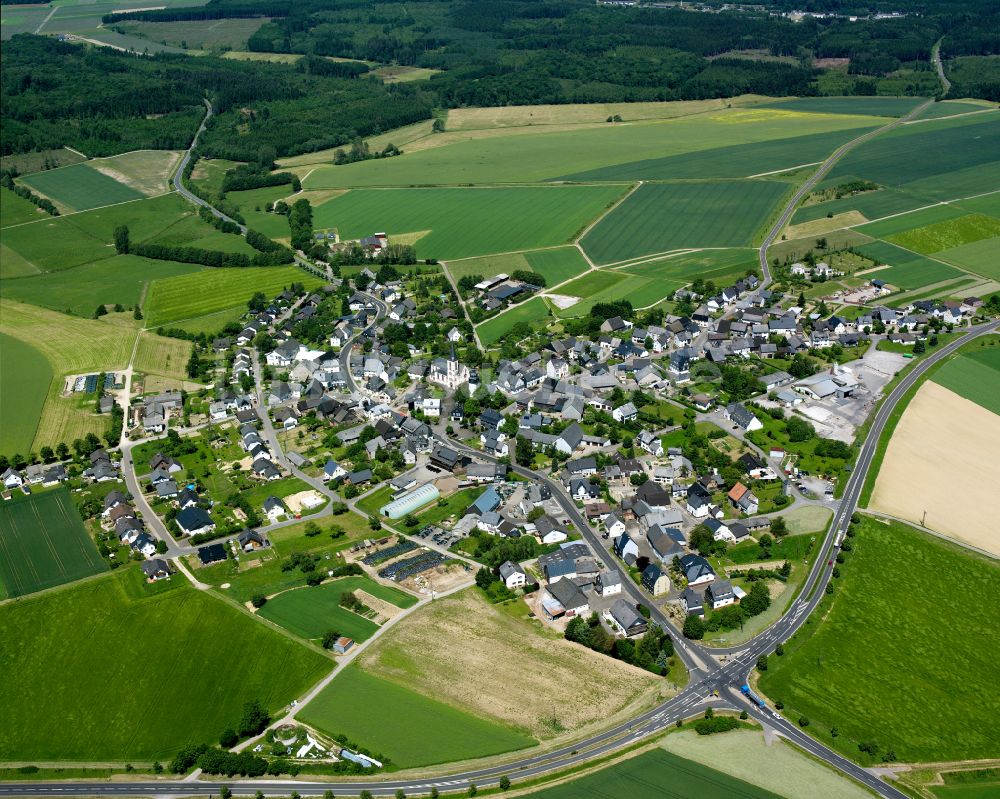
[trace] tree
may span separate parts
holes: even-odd
[[[397,789],[395,792],[395,799],[406,799],[406,795],[404,791],[401,789]]]
[[[768,660],[767,655],[762,655],[758,657],[756,664],[757,669],[762,672],[767,671],[768,667]]]
[[[339,631],[333,630],[328,630],[322,637],[322,646],[328,650],[332,649],[338,639],[341,637]]]
[[[133,316],[134,320],[143,320],[143,315],[140,307],[137,303],[133,310]]]
[[[473,783],[469,785],[468,794],[469,797],[475,797],[478,792],[477,786]]]
[[[368,790],[362,790],[359,796],[359,799],[374,799],[372,792]]]
[[[219,791],[220,799],[231,799],[232,795],[232,791],[226,785],[222,785]]]
[[[686,638],[693,640],[699,640],[703,638],[705,630],[705,625],[702,619],[696,615],[689,615],[684,622],[683,633]]]
[[[240,735],[246,737],[255,735],[263,731],[270,722],[270,717],[268,713],[258,700],[250,700],[244,704],[243,713],[238,729]]]
[[[500,789],[504,791],[508,790],[511,786],[511,782],[509,778],[505,774],[500,780],[498,784]]]
[[[258,593],[253,596],[251,601],[254,607],[258,609],[262,607],[266,604],[267,600],[266,596],[260,593]]]
[[[914,344],[913,350],[914,354],[923,354],[926,350],[926,345],[923,339],[918,339]]]
[[[117,225],[114,230],[114,246],[118,254],[127,254],[130,249],[130,239],[129,228],[125,225]]]
[[[770,530],[773,535],[777,537],[783,536],[787,534],[787,524],[784,517],[779,516],[772,518]]]
[[[219,740],[220,746],[226,749],[230,749],[237,744],[239,739],[235,731],[231,727],[227,727],[222,733]]]

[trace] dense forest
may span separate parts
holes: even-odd
[[[94,157],[141,148],[182,148],[190,141],[209,98],[216,112],[200,144],[204,156],[255,162],[262,152],[280,157],[346,145],[356,139],[431,117],[434,108],[547,103],[698,99],[753,93],[772,95],[861,94],[933,94],[938,88],[929,53],[940,38],[946,59],[1000,53],[1000,14],[993,0],[909,0],[904,17],[870,19],[872,10],[899,10],[886,0],[865,4],[863,18],[852,21],[843,16],[860,10],[849,0],[811,0],[806,7],[836,15],[795,21],[755,6],[710,13],[651,7],[613,7],[580,0],[296,0],[211,0],[203,6],[127,12],[106,18],[109,25],[122,20],[167,21],[260,17],[260,28],[248,39],[249,50],[306,55],[292,65],[170,54],[140,56],[19,34],[3,44],[1,154],[70,146]],[[368,64],[330,61],[328,55],[439,70],[430,80],[387,85],[371,74]],[[968,65],[955,73],[956,93],[993,97],[998,93],[996,77]],[[817,69],[816,59],[847,59],[838,69]],[[776,0],[767,6],[776,11],[802,4]]]

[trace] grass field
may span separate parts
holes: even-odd
[[[589,256],[599,263],[608,263],[689,247],[737,247],[751,244],[756,231],[788,188],[787,184],[765,181],[721,181],[704,183],[644,184],[599,222],[580,242]]]
[[[18,174],[25,175],[44,170],[47,164],[49,169],[55,166],[65,166],[85,160],[84,156],[76,152],[63,148],[48,150],[44,150],[8,155],[0,157],[0,170],[16,169]],[[2,17],[4,11],[0,11]]]
[[[760,269],[756,251],[749,249],[715,249],[683,254],[621,267],[618,271],[634,275],[662,280],[690,282],[699,277],[715,282],[718,287],[726,282],[744,276],[748,269]]]
[[[962,276],[962,272],[954,267],[919,254],[908,251],[888,242],[877,241],[857,248],[861,254],[874,260],[880,264],[889,264],[892,268],[880,270],[876,276],[899,288],[910,290],[935,283]]]
[[[420,257],[457,258],[564,244],[625,191],[625,186],[454,188],[370,190],[352,191],[318,206],[314,213],[314,228],[337,228],[342,238],[358,238],[380,230],[395,234],[430,231],[415,244]]]
[[[197,265],[148,259],[133,255],[118,255],[59,271],[3,281],[2,289],[4,297],[61,311],[68,310],[77,315],[90,316],[99,304],[112,305],[118,303],[131,308],[139,301],[151,281],[200,271],[204,268]]]
[[[543,299],[535,297],[520,304],[478,325],[476,329],[483,344],[488,346],[494,343],[502,337],[516,324],[523,322],[533,323],[542,321],[549,316],[549,308]]]
[[[327,631],[334,630],[359,642],[367,640],[379,629],[379,625],[373,621],[341,607],[339,603],[342,594],[360,589],[399,607],[409,607],[416,603],[415,598],[397,589],[384,586],[369,578],[361,576],[338,579],[315,587],[301,588],[285,592],[272,599],[259,611],[259,615],[276,623],[293,633],[308,639],[320,639]]]
[[[930,198],[920,197],[908,192],[890,188],[883,188],[878,190],[864,193],[854,196],[841,198],[798,208],[793,216],[792,223],[797,225],[823,218],[829,214],[838,215],[853,211],[859,212],[867,219],[872,220],[921,208],[935,202]]]
[[[965,216],[967,212],[958,205],[949,204],[945,205],[935,205],[910,212],[899,214],[883,220],[862,225],[858,227],[859,231],[874,238],[886,238],[911,231],[926,226],[931,226]]]
[[[765,103],[763,107],[813,113],[834,114],[865,115],[888,117],[899,117],[906,114],[922,101],[920,98],[907,97],[813,97],[809,98],[799,98],[769,103]]]
[[[40,413],[53,378],[52,368],[42,353],[28,343],[0,332],[0,348],[3,354],[0,358],[0,406],[3,410],[3,424],[0,428],[0,453],[11,455],[18,453],[26,454],[30,451],[38,426]]]
[[[299,715],[302,721],[330,734],[341,734],[392,761],[394,765],[404,768],[487,756],[532,746],[536,741],[524,734],[484,720],[375,676],[352,664],[333,680]]]
[[[990,278],[1000,280],[1000,259],[996,256],[1000,249],[1000,237],[978,240],[977,241],[938,252],[936,257]]]
[[[545,277],[549,288],[565,281],[586,270],[588,266],[580,251],[575,247],[565,247],[553,249],[524,253],[529,269]]]
[[[949,360],[933,374],[933,381],[997,414],[1000,414],[1000,350],[993,348],[966,353]]]
[[[105,578],[0,608],[0,624],[6,633],[0,659],[5,698],[5,722],[0,729],[0,758],[7,760],[93,760],[168,759],[182,746],[193,741],[215,742],[222,730],[238,720],[244,701],[257,698],[274,713],[329,671],[330,660],[287,637],[263,626],[239,610],[191,586],[181,577],[147,588],[137,568],[120,569]]]
[[[19,196],[9,189],[0,187],[0,228],[37,220],[49,215],[44,211],[38,208],[31,202]]]
[[[990,110],[991,106],[987,104],[981,104],[973,102],[953,101],[942,101],[933,104],[919,115],[919,119],[931,119],[944,117],[959,114]]]
[[[993,597],[1000,588],[1000,570],[994,562],[933,538],[906,525],[865,519],[821,622],[811,620],[761,676],[760,685],[770,698],[783,701],[788,718],[809,717],[811,734],[855,760],[866,756],[857,749],[860,742],[875,741],[882,749],[891,748],[901,762],[958,760],[993,757],[998,752],[998,730],[986,719],[1000,717],[1000,702],[993,687],[1000,679],[995,653],[1000,645],[1000,605],[990,602],[968,604],[969,596]],[[829,734],[835,725],[840,735]]]
[[[134,371],[148,374],[155,374],[182,381],[187,379],[187,372],[186,368],[193,346],[192,342],[182,339],[164,337],[143,331],[140,335],[133,363]]]
[[[188,246],[234,253],[241,253],[252,256],[256,253],[243,236],[219,231],[204,222],[196,215],[187,215],[179,218],[167,227],[149,239],[150,243],[174,246]]]
[[[903,247],[920,253],[929,254],[983,240],[1000,236],[1000,220],[981,214],[964,216],[912,229],[886,237],[890,241]]]
[[[135,190],[148,197],[166,193],[169,189],[169,180],[181,158],[181,152],[165,150],[138,150],[111,157],[94,159],[87,162],[88,166]]]
[[[20,495],[0,505],[0,578],[8,597],[17,597],[77,580],[84,577],[106,571],[107,567],[86,531],[67,490],[61,488],[25,497]]]
[[[323,281],[308,273],[293,266],[281,267],[221,268],[157,280],[150,285],[144,309],[147,327],[154,327],[186,319],[191,319],[238,307],[245,311],[245,303],[255,291],[262,291],[267,296],[273,296],[295,281],[310,287],[321,285]]]
[[[139,199],[144,196],[141,192],[93,168],[84,162],[23,177],[19,181],[38,193],[48,197],[64,209],[79,211]]]
[[[662,749],[653,749],[578,779],[525,795],[527,799],[577,799],[581,797],[628,797],[632,799],[661,799],[666,796],[675,799],[771,799],[779,795],[701,764],[680,757]]]

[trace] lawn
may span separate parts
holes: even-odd
[[[75,164],[69,166],[37,173],[20,178],[20,182],[38,193],[48,197],[58,204],[73,211],[80,211],[143,198],[143,193],[104,174],[86,164]]]
[[[0,760],[166,760],[187,742],[216,742],[221,731],[238,720],[244,702],[255,698],[275,713],[323,676],[331,668],[329,659],[264,626],[221,600],[191,587],[180,575],[165,584],[147,587],[136,568],[123,568],[104,578],[0,608],[5,645],[0,651],[0,674],[4,674],[5,722],[0,729]]]
[[[528,794],[525,799],[577,799],[581,797],[628,797],[632,799],[725,799],[777,799],[779,795],[706,766],[657,748],[569,782]]]
[[[112,256],[61,271],[3,281],[3,292],[6,297],[60,311],[68,310],[79,316],[90,316],[99,304],[113,305],[117,303],[130,307],[138,303],[150,281],[201,271],[203,266],[143,258],[135,255],[118,255]]]
[[[67,490],[61,488],[26,497],[18,495],[0,505],[0,579],[9,597],[16,597],[77,580],[108,569],[86,531]]]
[[[857,744],[873,740],[884,751],[891,748],[901,762],[940,761],[995,757],[1000,741],[996,725],[987,720],[1000,717],[1000,702],[994,689],[1000,678],[995,652],[1000,650],[1000,604],[987,601],[970,606],[968,597],[992,597],[1000,590],[1000,570],[994,562],[899,523],[884,524],[868,517],[863,522],[832,598],[786,646],[783,658],[771,658],[769,670],[761,675],[760,686],[771,699],[783,701],[788,718],[809,717],[812,734],[849,757],[866,762]],[[829,731],[835,726],[839,734],[834,738]]]
[[[1000,249],[1000,237],[995,237],[969,243],[937,253],[937,257],[981,275],[1000,281],[1000,258],[996,257]]]
[[[255,292],[260,291],[270,298],[294,282],[302,283],[308,287],[322,285],[322,280],[294,266],[279,267],[219,268],[153,281],[148,292],[144,310],[147,327],[154,327],[238,307],[245,311],[245,304]]]
[[[41,409],[53,377],[52,368],[42,353],[26,342],[0,332],[0,349],[4,355],[0,359],[0,406],[3,410],[3,424],[0,428],[0,452],[8,455],[29,453],[38,427]]]
[[[550,312],[548,307],[543,299],[536,297],[519,304],[500,314],[479,324],[476,329],[482,342],[486,346],[490,346],[509,332],[513,326],[521,322],[532,323],[539,322],[548,318]]]
[[[880,265],[888,264],[891,268],[882,270],[872,275],[904,290],[910,290],[954,278],[962,277],[963,273],[956,268],[923,255],[912,252],[885,241],[876,241],[856,248],[861,254],[874,260]]]
[[[644,184],[596,225],[580,242],[591,258],[600,263],[609,263],[684,248],[711,247],[733,247],[750,245],[756,232],[788,189],[787,184],[767,181],[720,181],[701,183]]]
[[[933,376],[933,381],[997,414],[1000,414],[1000,350],[993,348],[966,353],[949,360],[936,370]]]
[[[391,235],[429,231],[416,242],[419,257],[459,258],[564,244],[624,192],[625,186],[606,186],[400,189],[351,191],[314,208],[314,228],[319,229],[336,228],[343,239],[356,239],[378,231],[386,231]]]
[[[484,720],[375,676],[352,665],[335,678],[299,715],[302,721],[332,735],[344,734],[351,740],[402,768],[422,766],[488,756],[532,746],[536,741],[524,734]]]
[[[815,544],[815,539],[813,535],[805,534],[803,535],[791,535],[776,539],[770,550],[771,554],[769,560],[787,560],[791,562],[803,561]],[[751,564],[757,561],[760,548],[756,541],[745,541],[730,547],[725,555],[736,564]]]
[[[327,631],[334,630],[359,642],[367,640],[380,628],[378,623],[339,606],[340,598],[345,593],[362,590],[399,607],[409,607],[416,603],[415,598],[397,589],[384,586],[365,576],[352,576],[325,583],[319,586],[300,588],[284,592],[268,602],[258,613],[295,634],[308,639],[320,639]]]

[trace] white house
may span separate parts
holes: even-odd
[[[524,587],[527,581],[526,573],[520,565],[512,561],[508,560],[501,565],[499,569],[500,576],[507,588],[511,590]]]
[[[612,410],[612,417],[617,421],[621,423],[626,423],[635,420],[638,414],[638,411],[632,402],[628,402]]]

